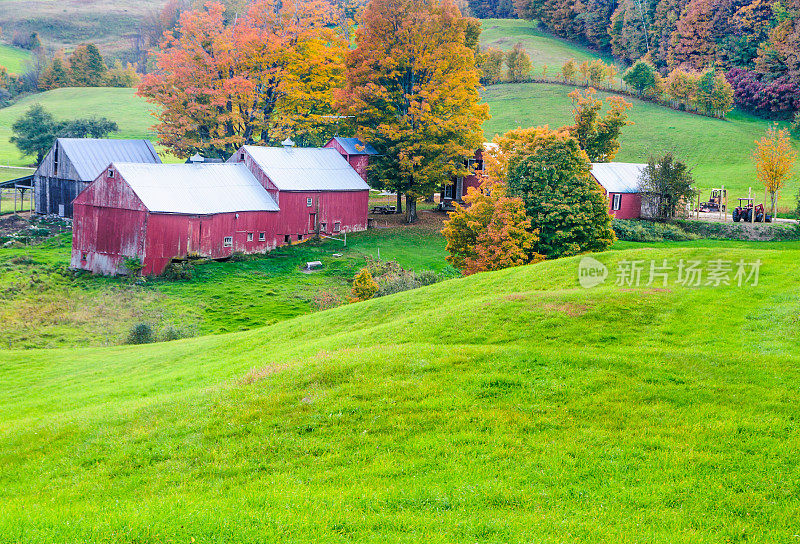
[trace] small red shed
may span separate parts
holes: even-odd
[[[229,159],[229,163],[243,163],[273,198],[280,208],[280,221],[278,225],[278,238],[286,243],[319,233],[328,235],[344,232],[353,232],[367,230],[369,187],[336,148],[295,148],[289,140],[281,147],[243,146]]]
[[[276,247],[282,240],[278,239],[279,209],[277,203],[244,165],[230,164],[152,164],[112,163],[74,201],[72,267],[102,274],[115,274],[123,272],[124,260],[129,257],[142,258],[143,274],[160,274],[172,260],[194,255],[212,258],[226,258],[234,252],[254,253],[265,252]]]
[[[365,182],[368,182],[367,175],[367,170],[369,163],[369,157],[378,154],[376,150],[369,144],[364,142],[358,138],[352,137],[347,138],[336,136],[329,141],[324,147],[336,149],[347,161]]]
[[[451,207],[453,202],[463,203],[463,198],[467,193],[469,188],[479,189],[483,181],[484,159],[483,155],[486,148],[495,144],[486,143],[482,149],[476,150],[474,156],[464,161],[464,165],[469,168],[472,174],[462,177],[453,178],[450,184],[443,185],[440,194],[440,202],[442,206],[447,208]]]
[[[603,188],[609,203],[609,213],[617,219],[637,219],[641,217],[642,203],[642,196],[638,187],[640,177],[647,164],[611,162],[609,163],[593,163],[591,173],[594,178]]]

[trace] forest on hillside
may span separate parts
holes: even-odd
[[[513,6],[510,0],[468,0],[469,9],[474,16],[483,18],[516,16],[537,21],[556,36],[586,44],[628,63],[644,57],[665,74],[676,67],[700,72],[712,66],[724,70],[736,93],[736,102],[739,107],[762,115],[786,117],[800,108],[800,0],[514,0]]]

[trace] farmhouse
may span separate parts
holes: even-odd
[[[376,150],[369,144],[362,141],[358,138],[348,138],[335,136],[323,147],[336,149],[347,161],[354,170],[367,182],[367,170],[369,163],[369,157],[378,154]]]
[[[280,208],[279,234],[285,244],[318,233],[329,235],[341,232],[351,232],[367,230],[369,187],[362,177],[356,172],[338,150],[331,148],[295,148],[288,139],[282,147],[243,146],[229,159],[229,163],[244,163],[277,203]]]
[[[160,164],[161,160],[149,140],[86,139],[78,138],[58,138],[33,175],[35,198],[35,212],[41,214],[56,214],[63,217],[73,217],[72,203],[76,196],[92,182],[112,162],[123,162]]]
[[[144,274],[160,274],[173,259],[195,255],[213,258],[225,258],[236,252],[252,253],[269,251],[281,242],[277,235],[279,220],[277,203],[244,165],[230,164],[140,164],[116,162],[105,168],[95,181],[74,200],[72,267],[102,274],[115,274],[123,272],[125,258],[136,257],[141,259]]]
[[[483,179],[484,159],[483,155],[485,150],[495,144],[485,143],[483,148],[476,150],[474,156],[464,161],[464,165],[469,168],[472,173],[466,176],[453,178],[450,183],[442,186],[440,194],[440,203],[443,208],[452,208],[454,202],[463,203],[463,198],[467,193],[469,188],[479,189]]]
[[[619,219],[633,219],[640,218],[642,214],[642,196],[638,187],[638,181],[646,164],[609,162],[611,163],[593,163],[591,173],[594,178],[603,188],[609,203],[609,211],[611,215]]]

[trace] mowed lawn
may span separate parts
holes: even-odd
[[[608,64],[616,61],[610,56],[601,54],[576,44],[559,39],[540,29],[533,22],[519,19],[486,19],[481,21],[482,25],[482,31],[480,42],[482,46],[493,47],[505,51],[510,50],[517,42],[521,43],[530,56],[533,65],[532,76],[541,76],[543,66],[548,65],[547,75],[554,77],[558,74],[563,63],[572,57],[579,62],[586,60],[590,61],[599,58]]]
[[[20,152],[9,140],[12,135],[11,125],[19,118],[34,104],[41,104],[59,120],[87,117],[106,117],[116,122],[119,126],[119,132],[111,134],[115,138],[153,138],[150,127],[155,124],[155,119],[150,113],[153,108],[142,99],[136,96],[135,89],[125,88],[63,88],[36,94],[24,98],[10,107],[0,109],[0,165],[20,166],[35,163],[36,156],[23,156]]]
[[[9,73],[16,74],[20,74],[24,73],[32,59],[32,55],[29,51],[8,45],[0,44],[0,66],[5,67]]]
[[[666,286],[579,288],[577,257],[448,281],[426,288],[301,317],[253,331],[137,347],[0,352],[0,533],[8,542],[258,542],[715,543],[724,542],[791,543],[800,531],[800,492],[797,453],[800,448],[800,332],[796,318],[800,289],[795,270],[800,251],[685,248],[615,251],[594,256],[614,271],[627,260],[762,261],[758,285],[686,288],[671,282]]]
[[[616,160],[628,162],[646,162],[649,156],[671,151],[691,165],[696,179],[708,198],[708,188],[724,186],[731,189],[729,196],[730,203],[740,196],[747,196],[748,187],[753,187],[759,201],[763,199],[763,186],[758,182],[751,156],[756,140],[764,134],[771,122],[738,112],[732,112],[727,120],[714,119],[678,111],[634,99],[625,98],[634,105],[629,115],[634,124],[623,129],[621,148]],[[572,123],[571,102],[567,95],[573,87],[555,84],[532,84],[504,84],[491,86],[483,90],[483,98],[490,106],[492,119],[484,124],[484,131],[487,139],[514,128],[547,125],[553,128]],[[780,205],[794,208],[800,182],[800,160],[794,169],[794,178],[781,193]],[[601,97],[608,97],[608,93],[597,93]],[[795,148],[800,147],[794,139]]]

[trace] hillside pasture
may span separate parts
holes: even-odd
[[[613,251],[595,256],[612,271],[624,261],[762,260],[759,286],[580,287],[577,283],[578,257],[448,281],[430,287],[293,319],[253,331],[144,346],[0,352],[0,532],[10,541],[195,542],[510,542],[789,543],[800,532],[796,453],[800,445],[800,363],[796,314],[800,293],[794,269],[800,253],[791,251],[691,248]]]
[[[557,38],[538,28],[535,22],[517,19],[486,19],[481,21],[482,25],[482,33],[480,39],[481,46],[497,48],[508,52],[516,43],[520,42],[530,56],[533,65],[532,74],[540,77],[543,65],[548,65],[548,75],[553,78],[560,70],[562,63],[573,57],[577,62],[590,61],[599,58],[608,63],[616,63],[612,57],[598,53],[582,46]]]
[[[634,105],[628,115],[634,124],[623,129],[620,151],[615,160],[629,162],[646,162],[649,156],[671,151],[692,166],[695,178],[708,197],[708,189],[724,185],[731,190],[728,198],[732,204],[740,196],[747,196],[748,187],[753,187],[759,201],[763,199],[763,186],[759,184],[751,157],[755,141],[764,134],[771,122],[736,111],[732,112],[726,121],[678,111],[635,99],[625,98]],[[483,98],[490,106],[492,118],[483,125],[487,139],[514,128],[547,125],[557,127],[573,123],[571,100],[567,95],[574,87],[558,84],[525,83],[521,84],[500,84],[484,88]],[[780,205],[793,208],[800,185],[800,161],[795,168],[795,179],[781,192]],[[598,97],[605,98],[609,93],[598,93]]]
[[[119,132],[111,134],[112,138],[153,138],[150,128],[156,121],[151,114],[152,108],[145,100],[136,96],[135,89],[123,88],[62,88],[27,96],[9,107],[0,109],[0,165],[20,166],[35,163],[35,156],[23,156],[9,140],[12,135],[11,125],[19,118],[34,104],[41,104],[59,120],[73,119],[83,117],[106,117],[116,122],[119,126]]]
[[[8,45],[0,44],[0,66],[5,67],[9,73],[16,74],[20,74],[24,73],[32,59],[32,55],[29,51]]]

